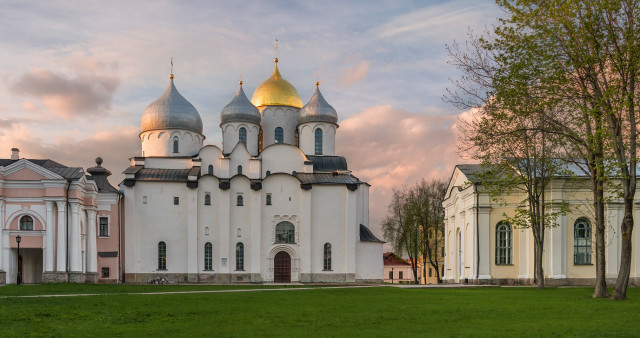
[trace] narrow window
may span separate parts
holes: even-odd
[[[333,270],[332,269],[331,264],[331,244],[329,243],[325,243],[324,248],[324,270],[327,271]]]
[[[276,225],[275,234],[275,243],[278,244],[278,243],[291,244],[295,243],[295,228],[293,224],[284,220]]]
[[[241,243],[237,243],[236,248],[236,270],[244,270],[244,247],[243,243],[239,242]]]
[[[209,165],[208,168],[208,173],[209,175],[213,175],[214,173],[214,169],[213,165]]]
[[[246,128],[242,127],[239,130],[239,141],[243,143],[246,148],[247,145],[247,135]]]
[[[33,221],[32,217],[25,215],[20,220],[20,230],[34,230],[33,225]]]
[[[205,243],[204,252],[204,270],[212,270],[212,245],[210,242],[206,242],[208,243]]]
[[[275,128],[275,143],[283,143],[283,129],[284,128],[279,127]]]
[[[237,198],[237,206],[243,206],[243,197],[242,195],[238,195]]]
[[[398,278],[399,279],[403,279],[403,271],[399,271]]]
[[[270,171],[266,171],[266,176],[268,176],[272,173]]]
[[[237,237],[241,237],[241,228],[237,228]]]
[[[110,220],[106,217],[100,217],[99,220],[99,236],[102,237],[108,237],[109,235],[109,227],[108,220]]]
[[[102,270],[101,277],[102,278],[109,278],[110,270],[109,272],[109,267],[102,267],[101,272]]]
[[[591,227],[587,219],[583,218],[579,218],[574,224],[574,264],[579,265],[591,264]]]
[[[178,145],[179,145],[178,141],[178,137],[177,136],[173,138],[173,153],[177,153],[179,152],[179,148]]]
[[[389,274],[388,279],[394,280],[393,279],[393,270],[389,271],[388,276]]]
[[[429,277],[432,277],[432,269],[430,266],[429,271]]]
[[[237,169],[237,173],[238,175],[242,175],[242,165],[238,165]]]
[[[174,197],[174,205],[179,205],[179,197]]]
[[[210,194],[206,193],[208,194],[205,194],[204,203],[206,205],[211,205],[211,198]]]
[[[167,260],[166,251],[166,243],[162,241],[158,243],[158,270],[166,270],[166,264]]]
[[[272,205],[272,199],[271,194],[267,194],[266,197],[266,205]]]
[[[323,134],[322,129],[319,128],[315,130],[315,155],[322,155],[323,149],[322,145],[323,141]]]
[[[509,223],[502,221],[497,224],[496,229],[496,246],[495,261],[496,265],[507,265],[512,264],[512,229]]]
[[[147,196],[143,196],[143,204],[147,204]]]

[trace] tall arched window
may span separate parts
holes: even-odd
[[[237,198],[237,206],[243,206],[243,197],[242,195],[238,195]]]
[[[295,243],[295,228],[293,224],[287,221],[283,221],[276,225],[275,234],[275,243]]]
[[[328,271],[332,270],[331,265],[331,244],[329,243],[325,243],[324,248],[324,270]]]
[[[214,169],[213,165],[209,165],[208,168],[208,173],[209,175],[213,175],[214,173]]]
[[[507,265],[512,264],[512,229],[509,223],[505,221],[500,221],[496,226],[496,254],[495,261],[496,265]]]
[[[591,264],[591,227],[587,219],[583,218],[579,218],[574,224],[574,264],[578,265],[587,264]]]
[[[206,242],[204,248],[204,270],[212,270],[212,245],[210,242]]]
[[[283,129],[284,128],[279,127],[275,128],[275,143],[283,143]]]
[[[323,149],[322,145],[323,141],[323,133],[322,129],[319,128],[315,130],[315,155],[322,155]]]
[[[240,175],[242,174],[242,165],[238,165],[237,170],[237,174]]]
[[[31,216],[26,215],[21,218],[19,223],[20,225],[20,230],[34,230],[33,225],[33,220]]]
[[[173,153],[178,153],[179,151],[179,147],[178,138],[176,135],[173,139]]]
[[[246,128],[242,127],[239,130],[239,141],[243,143],[246,148],[247,145],[247,135]]]
[[[158,243],[158,270],[166,270],[166,264],[167,260],[166,251],[166,243],[162,241]]]
[[[206,193],[208,194],[205,194],[204,203],[206,205],[211,205],[211,198],[210,194]]]
[[[243,243],[239,242],[236,246],[236,270],[244,270],[244,247]]]

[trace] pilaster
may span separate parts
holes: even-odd
[[[87,250],[86,257],[87,263],[86,267],[88,273],[97,273],[97,243],[96,230],[97,226],[96,219],[96,209],[87,209],[88,222],[87,225]]]
[[[66,272],[67,266],[67,235],[66,208],[66,201],[57,201],[56,204],[58,212],[57,227],[57,254],[56,271],[61,272]]]
[[[46,201],[46,242],[44,254],[44,270],[49,272],[54,271],[55,247],[55,232],[56,228],[55,226],[54,203],[56,202],[50,201]]]

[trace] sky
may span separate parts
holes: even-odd
[[[205,143],[221,146],[219,111],[233,98],[240,78],[249,97],[260,83],[269,77],[273,69],[275,39],[279,40],[277,52],[281,74],[297,88],[304,104],[311,98],[317,77],[324,97],[338,111],[340,127],[337,132],[336,153],[346,157],[353,174],[370,184],[370,227],[381,237],[380,229],[393,188],[414,184],[422,179],[449,179],[455,164],[465,162],[456,152],[458,116],[463,113],[441,99],[452,79],[459,76],[455,68],[447,63],[446,45],[465,40],[469,29],[478,31],[495,24],[501,13],[492,0],[436,1],[374,0],[360,1],[161,1],[79,1],[71,0],[21,1],[0,0],[0,158],[10,158],[11,147],[18,147],[23,158],[50,158],[69,166],[92,167],[97,156],[104,158],[103,166],[111,170],[113,186],[121,182],[130,157],[141,155],[139,137],[141,115],[147,105],[160,96],[169,84],[170,60],[173,56],[176,88],[199,110],[204,125]]]

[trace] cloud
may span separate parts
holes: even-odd
[[[389,105],[383,105],[368,108],[356,115],[341,122],[337,134],[337,154],[347,156],[349,167],[355,175],[372,185],[370,192],[370,225],[376,234],[381,236],[380,226],[386,212],[393,188],[405,185],[412,185],[424,178],[429,179],[433,178],[448,179],[455,164],[462,162],[456,152],[457,128],[457,116],[444,116],[422,115],[397,109]]]
[[[369,67],[369,61],[361,61],[360,63],[353,67],[348,68],[343,71],[344,74],[342,78],[342,83],[347,86],[349,86],[364,79],[366,77]]]
[[[120,126],[107,129],[84,138],[74,138],[69,136],[61,137],[51,140],[41,138],[31,132],[31,128],[24,124],[14,123],[9,133],[0,134],[0,144],[7,148],[0,149],[0,158],[8,158],[10,154],[10,147],[20,148],[20,158],[42,159],[47,158],[68,166],[88,168],[95,165],[95,158],[99,156],[105,160],[103,166],[110,170],[114,175],[110,177],[110,181],[115,187],[123,178],[122,171],[129,166],[128,158],[140,154],[140,144],[138,136],[139,126]]]
[[[114,75],[86,72],[80,74],[74,77],[70,77],[47,70],[35,68],[26,72],[20,78],[10,85],[9,89],[13,94],[27,96],[39,100],[44,107],[61,117],[67,119],[78,116],[93,116],[108,113],[110,109],[113,96],[119,84],[119,80]],[[37,106],[31,101],[28,105],[22,104],[27,111]]]

